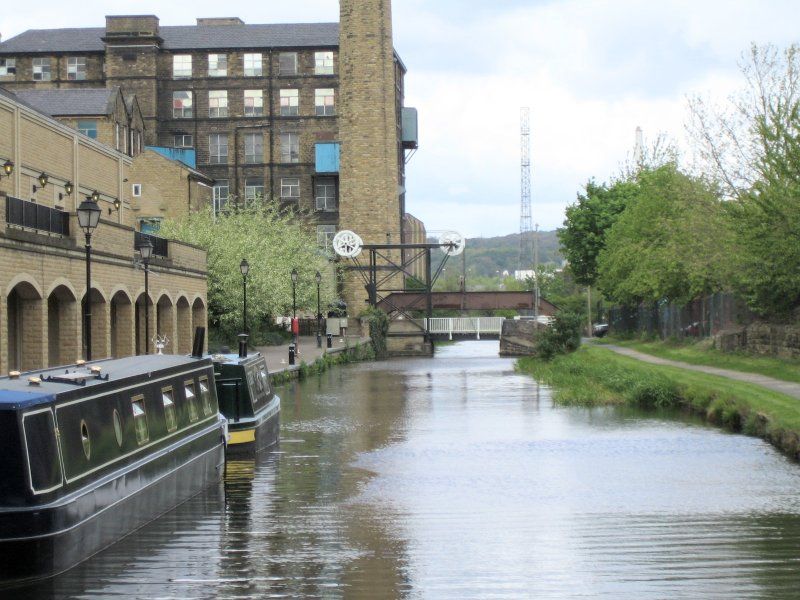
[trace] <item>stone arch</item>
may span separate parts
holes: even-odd
[[[17,275],[7,289],[6,300],[7,346],[8,370],[32,370],[44,367],[47,362],[46,305],[40,287],[33,279],[23,275]]]
[[[162,293],[159,298],[156,305],[156,333],[160,336],[166,336],[167,340],[167,344],[165,348],[166,353],[174,354],[177,353],[176,346],[176,316],[174,307],[171,297],[166,293]]]
[[[81,349],[79,343],[81,339],[81,308],[74,289],[65,279],[63,283],[54,284],[49,291],[47,297],[47,331],[48,353],[48,366],[55,366],[73,363],[81,356]]]
[[[126,288],[118,286],[112,294],[110,305],[110,318],[111,328],[110,343],[112,357],[119,358],[134,355],[135,351],[134,310],[134,303]]]
[[[179,354],[189,354],[192,349],[192,339],[193,337],[191,307],[187,298],[185,295],[180,295],[176,303],[176,342],[173,346],[174,350]]]
[[[77,301],[78,295],[77,291],[73,285],[68,279],[64,278],[58,278],[51,282],[51,283],[47,290],[46,294],[43,296],[49,298],[53,293],[53,292],[59,288],[66,288],[74,299]]]
[[[41,287],[34,277],[26,273],[21,273],[11,279],[6,288],[5,295],[7,298],[11,293],[12,291],[18,284],[23,283],[30,286],[40,298],[44,298],[45,296]]]
[[[191,307],[192,319],[192,331],[194,332],[198,326],[206,328],[204,351],[207,351],[208,338],[207,323],[207,311],[205,302],[203,298],[198,296],[194,300]]]
[[[110,348],[110,307],[104,292],[99,288],[92,286],[89,295],[89,305],[91,317],[92,360],[107,358],[111,355]],[[81,301],[82,356],[87,357],[86,328],[87,297],[85,293]]]

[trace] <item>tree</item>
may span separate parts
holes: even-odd
[[[254,323],[272,316],[291,314],[292,300],[291,269],[296,268],[299,274],[296,290],[298,310],[316,314],[316,271],[329,275],[322,278],[321,299],[323,308],[336,298],[330,263],[318,247],[315,234],[293,214],[279,211],[274,204],[267,203],[214,215],[211,209],[190,214],[178,221],[165,221],[161,227],[161,235],[200,246],[208,251],[208,281],[209,321],[229,330],[238,331],[243,318],[242,277],[239,266],[241,260],[246,257],[250,265],[248,280],[248,320]]]
[[[568,262],[576,282],[582,285],[594,285],[597,277],[597,257],[605,245],[606,234],[619,216],[625,209],[636,190],[636,185],[628,181],[618,181],[609,186],[605,184],[598,185],[593,179],[586,184],[585,193],[578,195],[576,203],[567,207],[564,228],[557,231],[563,254]]]
[[[685,174],[673,163],[651,170],[642,171],[637,177],[635,197],[613,226],[606,237],[606,245],[598,257],[598,286],[610,300],[625,304],[666,299],[685,303],[696,297],[723,289],[729,280],[731,239],[730,230],[723,205],[714,186],[702,179]]]
[[[748,53],[743,54],[740,66],[746,85],[720,104],[714,104],[709,99],[696,96],[689,99],[690,119],[687,126],[703,171],[715,178],[727,198],[739,198],[750,193],[755,183],[765,177],[766,160],[774,141],[764,123],[773,123],[773,130],[791,131],[792,107],[797,105],[800,94],[800,46],[792,45],[782,50],[772,45],[760,46],[753,44]]]

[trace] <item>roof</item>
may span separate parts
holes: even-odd
[[[159,36],[163,39],[162,48],[166,50],[184,50],[248,48],[335,47],[339,45],[339,23],[300,23],[296,24],[260,24],[201,26],[160,26]],[[102,40],[107,30],[103,27],[91,28],[74,28],[39,30],[28,30],[0,44],[0,54],[37,53],[102,52],[106,49]]]
[[[140,378],[144,382],[165,369],[184,366],[188,367],[193,366],[199,368],[210,364],[210,360],[180,355],[146,355],[123,358],[94,361],[86,365],[97,365],[101,367],[102,380],[97,379],[87,371],[86,367],[78,367],[74,365],[22,373],[18,379],[10,379],[6,377],[0,377],[0,409],[15,409],[51,401],[59,394],[101,386],[131,378]],[[84,386],[75,383],[49,382],[44,378],[63,376],[64,372],[86,374]],[[39,386],[31,386],[27,379],[32,376],[38,377],[42,380]]]
[[[118,86],[110,88],[48,89],[23,89],[14,91],[15,96],[40,112],[53,116],[84,116],[109,115],[114,113],[114,102],[120,91]]]

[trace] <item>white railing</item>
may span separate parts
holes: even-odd
[[[449,339],[452,340],[454,334],[474,334],[479,340],[481,334],[501,334],[504,317],[462,317],[460,318],[437,318],[425,319],[428,329],[431,334],[448,334]]]

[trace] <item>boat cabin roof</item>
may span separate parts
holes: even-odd
[[[70,365],[21,373],[19,378],[0,377],[0,409],[15,409],[51,401],[59,394],[82,389],[88,389],[110,382],[148,375],[166,369],[188,365],[207,363],[208,359],[202,359],[181,355],[144,355],[123,358],[93,361],[82,365]],[[39,385],[32,385],[29,380],[31,377],[40,379]],[[99,373],[92,373],[91,367],[100,367]]]
[[[248,357],[241,358],[237,353],[223,354],[214,354],[210,356],[215,364],[235,365],[242,365],[247,363],[256,358],[262,358],[261,352],[254,352],[252,353],[248,353]]]

